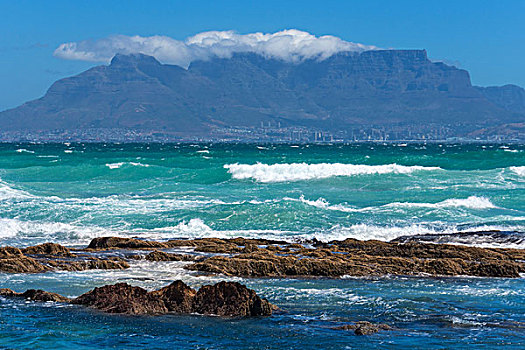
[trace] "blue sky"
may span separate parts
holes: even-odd
[[[333,35],[349,41],[386,48],[425,48],[432,59],[438,59],[468,70],[474,84],[485,86],[512,83],[525,87],[525,0],[484,1],[480,0],[442,1],[350,1],[312,0],[292,1],[205,1],[201,0],[181,1],[52,1],[0,0],[0,101],[0,110],[17,106],[26,101],[42,96],[50,85],[58,79],[78,73],[98,63],[59,59],[52,54],[61,43],[103,38],[115,34],[148,36],[163,35],[182,40],[197,33],[210,30],[234,30],[242,34],[254,32],[275,32],[285,29],[298,29],[317,35]]]

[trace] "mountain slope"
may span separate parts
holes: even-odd
[[[514,86],[484,88],[472,87],[468,72],[443,64],[429,61],[424,50],[378,50],[359,53],[340,53],[324,60],[308,60],[298,63],[290,63],[253,54],[238,54],[226,59],[219,58],[193,62],[187,70],[177,66],[161,64],[152,57],[140,54],[114,56],[109,66],[98,66],[78,75],[55,82],[43,97],[14,109],[0,113],[0,131],[32,130],[39,131],[60,129],[71,130],[115,128],[132,130],[165,132],[177,135],[198,135],[205,138],[217,134],[218,128],[246,127],[251,128],[270,123],[291,127],[311,127],[326,130],[340,130],[362,125],[447,125],[459,134],[481,128],[525,121],[525,94],[522,88]]]

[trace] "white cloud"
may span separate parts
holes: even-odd
[[[337,37],[328,35],[317,37],[307,32],[292,29],[273,33],[261,33],[239,34],[233,31],[215,31],[203,32],[181,41],[165,36],[152,36],[148,37],[116,35],[101,39],[65,43],[60,45],[54,52],[54,56],[65,59],[101,62],[109,62],[114,55],[118,53],[126,54],[141,53],[153,56],[163,63],[174,64],[187,68],[192,61],[206,59],[216,56],[226,58],[237,52],[253,52],[271,58],[276,58],[291,62],[295,62],[312,58],[325,59],[339,52],[348,51],[358,52],[377,49],[377,47],[345,41]]]

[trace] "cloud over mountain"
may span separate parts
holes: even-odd
[[[276,58],[291,62],[298,62],[305,59],[317,58],[323,60],[339,52],[348,51],[358,52],[377,49],[375,46],[365,45],[346,41],[334,36],[327,35],[318,37],[307,32],[292,29],[271,33],[261,33],[239,34],[233,31],[210,31],[197,34],[182,41],[166,36],[154,36],[146,37],[138,36],[115,35],[100,39],[65,43],[60,45],[54,52],[55,56],[63,59],[80,60],[98,62],[109,62],[114,55],[118,53],[122,54],[141,53],[153,56],[163,63],[178,65],[187,68],[192,61],[208,59],[212,57],[230,58],[234,53],[249,52],[256,53],[269,58]]]

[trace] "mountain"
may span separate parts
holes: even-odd
[[[159,63],[155,58],[141,54],[116,55],[109,65],[97,66],[78,75],[56,81],[43,97],[0,113],[0,134],[4,135],[49,135],[53,131],[102,133],[106,130],[114,130],[164,134],[174,138],[220,139],[268,136],[268,130],[286,135],[295,131],[321,131],[349,139],[350,131],[375,129],[385,138],[394,135],[438,137],[464,136],[477,130],[507,130],[496,126],[507,124],[518,125],[525,122],[525,89],[511,85],[483,88],[472,86],[468,72],[443,63],[429,61],[425,50],[374,50],[359,53],[343,52],[322,60],[311,59],[293,63],[268,58],[252,53],[192,62],[188,69]]]

